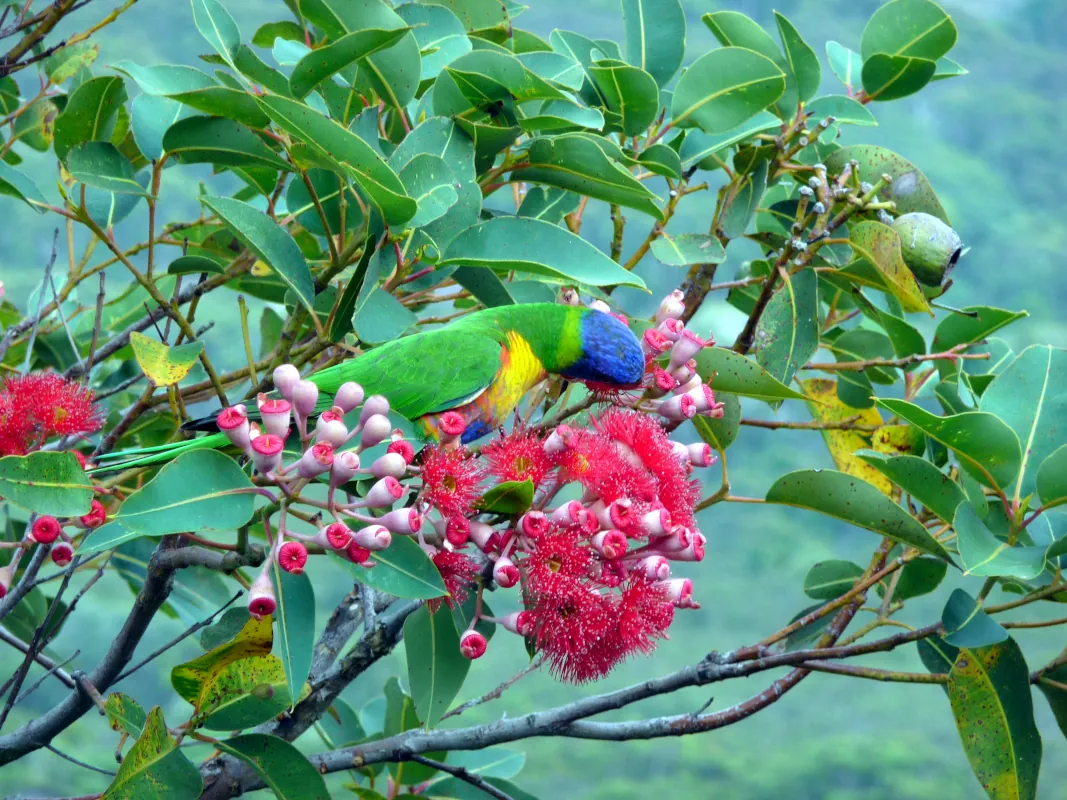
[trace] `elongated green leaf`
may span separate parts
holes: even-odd
[[[326,786],[324,778],[296,747],[279,737],[263,734],[251,733],[237,736],[214,744],[218,749],[247,763],[267,785],[279,800],[330,800],[331,796]]]
[[[575,193],[553,187],[532,186],[524,197],[517,212],[518,216],[535,218],[557,224],[568,214],[576,210],[580,202],[581,198]]]
[[[1017,644],[1011,638],[995,646],[960,650],[950,673],[948,692],[963,746],[977,778],[991,800],[1032,800],[1036,797],[1038,777],[1042,754],[1041,738],[1035,723],[1027,664]]]
[[[717,264],[726,260],[726,252],[716,237],[705,234],[686,234],[672,235],[663,233],[652,242],[651,249],[654,256],[662,263],[669,266],[689,266],[695,264]]]
[[[298,62],[289,79],[291,89],[296,99],[302,99],[322,81],[350,65],[392,45],[407,34],[408,29],[403,27],[391,30],[371,29],[354,31],[321,48],[311,51]]]
[[[586,79],[586,73],[582,66],[571,56],[564,53],[548,51],[517,53],[517,57],[524,66],[535,74],[557,87],[577,91],[581,90]]]
[[[962,344],[976,343],[988,338],[995,332],[1016,321],[1027,317],[1028,313],[1024,311],[1015,312],[991,307],[972,306],[962,309],[963,313],[958,314],[954,313],[946,317],[938,324],[931,346],[934,352],[943,352],[957,347]]]
[[[191,108],[206,114],[231,119],[254,128],[265,128],[271,120],[259,106],[254,95],[229,86],[212,86],[172,95],[172,98]]]
[[[341,191],[344,184],[345,209],[344,222],[346,230],[354,230],[362,225],[364,221],[356,195],[349,186],[345,178],[333,172],[322,169],[310,169],[308,176],[327,222],[330,234],[335,235],[341,230]],[[324,237],[327,233],[308,188],[302,179],[294,179],[289,184],[286,194],[286,207],[288,212],[296,215],[301,225],[314,234]]]
[[[798,94],[795,81],[788,63],[780,48],[768,32],[749,16],[737,11],[717,11],[702,16],[703,22],[723,46],[743,48],[761,55],[771,60],[785,76],[785,91],[769,109],[782,119],[791,119],[795,113],[798,101]]]
[[[946,57],[942,57],[936,61],[937,67],[933,80],[935,81],[969,74],[968,70],[953,60]]]
[[[675,127],[698,127],[711,134],[728,131],[754,116],[779,99],[785,90],[785,75],[770,59],[753,51],[737,47],[725,47],[702,55],[686,71],[679,80],[672,97],[671,114]]]
[[[232,530],[246,523],[253,514],[254,495],[244,491],[252,488],[252,483],[232,458],[212,450],[194,450],[180,456],[165,466],[155,477],[127,499],[120,508],[116,520],[125,528],[143,535],[155,536],[185,531],[212,530]]]
[[[432,614],[424,605],[404,622],[405,647],[407,655],[408,680],[417,712],[428,728],[435,727],[461,689],[472,662],[460,653],[458,632],[449,609],[442,607]]]
[[[946,577],[948,566],[944,561],[928,557],[921,557],[909,561],[902,569],[893,594],[893,600],[902,601],[928,594],[936,590]],[[880,596],[884,597],[885,591],[882,584],[878,584],[876,588]]]
[[[558,226],[541,220],[524,217],[496,217],[469,229],[455,238],[446,250],[438,266],[487,266],[501,270],[514,270],[568,279],[593,286],[627,285],[645,289],[643,281],[637,276],[625,270],[587,241]]]
[[[814,50],[803,38],[793,24],[783,15],[775,11],[775,20],[782,43],[787,67],[786,74],[795,86],[799,102],[806,102],[810,100],[818,89],[821,81],[821,66]]]
[[[279,655],[284,668],[284,673],[292,703],[295,704],[300,697],[311,668],[315,638],[315,595],[311,581],[306,573],[293,574],[279,569],[276,562],[272,573],[277,599],[277,610],[274,616],[278,624]]]
[[[401,689],[397,676],[393,676],[385,683],[384,692],[386,704],[382,730],[385,736],[389,737],[418,727],[422,724],[417,714],[411,697]],[[401,763],[389,766],[390,775],[397,784],[418,783],[432,777],[436,772],[435,768],[415,763]],[[437,756],[432,755],[428,757],[439,760]],[[445,758],[442,752],[440,760]]]
[[[635,136],[644,133],[655,120],[659,110],[659,88],[653,76],[642,69],[625,63],[611,60],[603,60],[592,63],[589,72],[607,103],[607,108],[619,117],[619,123],[625,136]]]
[[[235,21],[219,0],[192,0],[193,17],[195,25],[204,38],[226,62],[232,65],[234,55],[241,42],[241,34]]]
[[[779,128],[782,120],[768,111],[762,111],[733,129],[717,134],[710,134],[698,129],[688,130],[679,150],[683,168],[691,168],[695,163],[703,169],[715,169],[726,163],[724,150],[759,133]]]
[[[477,503],[477,507],[483,510],[501,514],[521,514],[530,509],[533,502],[535,489],[532,481],[528,479],[523,481],[506,481],[496,485],[484,494]]]
[[[267,215],[248,204],[231,198],[215,197],[201,197],[203,204],[216,214],[237,239],[273,269],[296,295],[300,302],[313,313],[315,293],[314,284],[309,267],[292,236]]]
[[[925,59],[876,53],[864,62],[862,73],[862,80],[865,92],[871,101],[888,101],[903,98],[919,91],[932,80],[936,69],[935,62]]]
[[[983,647],[1001,642],[1008,638],[1007,631],[986,614],[975,600],[963,590],[957,588],[951,595],[942,613],[942,623],[946,632],[944,642],[955,647]]]
[[[187,109],[180,102],[164,97],[142,94],[133,100],[131,118],[131,130],[137,147],[146,158],[158,161],[164,154],[163,138],[168,129],[186,113]]]
[[[627,61],[646,71],[654,78],[659,86],[667,84],[678,70],[685,50],[686,26],[685,15],[680,0],[622,0],[622,14]]]
[[[956,26],[948,15],[933,0],[893,0],[879,8],[870,18],[862,34],[861,45],[862,56],[866,60],[879,53],[901,56],[912,56],[935,61],[946,55],[956,42],[957,36]]]
[[[86,142],[71,149],[67,159],[67,168],[72,177],[84,184],[111,192],[144,195],[148,194],[134,178],[134,170],[129,161],[109,142]]]
[[[421,80],[426,81],[432,80],[451,62],[471,51],[471,42],[462,23],[451,10],[443,6],[406,3],[396,7],[396,13],[411,27],[421,52]]]
[[[832,600],[851,590],[856,581],[864,572],[863,568],[852,562],[840,560],[831,560],[814,564],[806,575],[804,582],[804,592],[808,597],[818,600]]]
[[[680,158],[674,148],[664,143],[656,143],[644,149],[638,156],[638,161],[650,171],[663,176],[678,180],[682,179],[682,171]]]
[[[923,311],[930,312],[930,308],[914,276],[902,259],[900,237],[891,227],[875,221],[865,221],[852,226],[849,235],[849,241],[857,260],[840,270],[839,274],[855,282],[881,289],[897,299],[905,312]]]
[[[949,219],[927,178],[916,166],[896,153],[876,145],[853,145],[834,152],[824,160],[830,174],[837,174],[853,159],[858,162],[857,170],[860,180],[873,184],[884,174],[889,174],[894,181],[879,192],[880,200],[896,202],[896,213],[926,212],[949,224]]]
[[[141,735],[148,716],[141,705],[127,695],[115,692],[108,694],[105,700],[105,713],[113,730],[127,733],[136,738]]]
[[[99,44],[84,41],[63,47],[44,61],[44,71],[52,84],[58,85],[74,77],[78,72],[91,66],[99,55]]]
[[[1042,505],[1047,508],[1058,506],[1067,503],[1067,444],[1060,447],[1047,456],[1039,465],[1036,475],[1036,491]]]
[[[410,227],[422,227],[444,216],[450,208],[458,202],[458,179],[453,171],[442,157],[429,153],[419,153],[406,163],[400,171],[399,176],[408,195],[414,199],[418,209],[414,217],[407,222]]]
[[[803,395],[783,384],[753,360],[722,347],[705,347],[696,357],[699,373],[703,376],[714,376],[716,390],[772,402],[787,399],[805,399]]]
[[[877,403],[920,429],[933,439],[954,450],[966,469],[978,480],[986,485],[998,488],[1008,487],[1018,474],[1022,459],[1018,436],[1009,426],[993,414],[982,412],[967,412],[947,417],[938,417],[913,404],[894,399],[877,399]]]
[[[801,470],[782,476],[769,489],[766,498],[767,502],[784,504],[813,510],[875,532],[946,560],[951,560],[944,547],[914,518],[874,486],[856,477],[832,470]]]
[[[957,537],[958,550],[965,569],[965,574],[978,576],[1013,577],[1023,580],[1032,580],[1044,571],[1046,546],[1012,546],[996,537],[983,523],[974,507],[965,501],[957,509],[953,524]]]
[[[433,786],[435,793],[442,797],[447,797],[451,800],[482,800],[486,796],[485,792],[467,782],[455,777],[450,777]],[[495,777],[487,777],[484,781],[513,800],[539,800],[535,796],[517,786],[510,781]]]
[[[203,788],[203,782],[198,769],[178,748],[176,740],[170,734],[164,721],[161,709],[157,706],[149,712],[142,732],[128,754],[124,758],[111,784],[102,796],[108,800],[137,800],[149,796],[163,800],[186,800],[199,795]]]
[[[7,195],[21,200],[39,213],[45,213],[47,202],[32,179],[0,160],[0,195]]]
[[[783,384],[788,385],[799,368],[806,363],[819,348],[819,319],[818,278],[813,270],[808,269],[793,275],[778,288],[767,305],[756,328],[753,354],[757,362]]]
[[[957,508],[966,498],[962,488],[930,462],[922,458],[909,455],[891,456],[869,450],[864,450],[857,453],[859,457],[892,480],[897,485],[944,521],[951,523],[955,516]]]
[[[194,116],[176,122],[168,128],[162,139],[162,148],[183,163],[209,163],[221,166],[240,167],[268,167],[279,170],[288,170],[293,167],[281,158],[248,128],[232,120],[215,117]]]
[[[480,302],[488,308],[498,306],[515,304],[515,300],[506,286],[491,268],[472,267],[459,267],[453,272],[451,277],[458,284],[469,291]]]
[[[397,537],[386,550],[372,552],[371,558],[375,563],[375,567],[368,569],[355,565],[346,559],[339,559],[359,581],[371,587],[398,597],[429,599],[446,595],[447,590],[435,565],[417,543],[409,537]]]
[[[6,456],[0,459],[0,494],[5,500],[39,514],[60,517],[76,517],[88,513],[93,497],[93,490],[85,473],[74,456],[68,452],[39,451],[23,456]]]
[[[69,95],[63,111],[55,120],[53,147],[57,158],[64,161],[73,147],[86,141],[109,141],[114,131],[119,108],[125,103],[127,96],[123,80],[117,76],[91,78],[82,83]]]
[[[333,702],[327,711],[318,722],[320,732],[324,733],[328,746],[334,749],[350,745],[365,738],[367,733],[355,709],[346,701],[338,696]]]
[[[836,122],[842,124],[853,124],[863,126],[873,126],[878,124],[874,116],[867,107],[850,97],[843,95],[827,95],[813,100],[806,105],[805,109],[815,121],[830,116],[834,117]]]
[[[827,42],[826,49],[827,58],[833,72],[842,82],[850,92],[859,84],[863,61],[860,55],[832,40]]]
[[[208,75],[200,70],[190,66],[165,64],[144,66],[128,60],[121,60],[113,63],[112,67],[133,79],[145,94],[157,96],[172,96],[207,88],[216,87],[220,85]]]

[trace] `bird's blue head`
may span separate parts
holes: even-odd
[[[574,362],[559,371],[564,377],[619,388],[636,386],[641,383],[645,369],[645,358],[637,337],[627,326],[609,314],[590,310],[582,316],[579,325],[581,344],[581,354]]]

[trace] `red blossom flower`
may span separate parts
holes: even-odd
[[[551,459],[545,452],[543,444],[535,434],[522,429],[518,429],[492,442],[483,448],[482,454],[488,462],[488,473],[502,481],[520,481],[531,480],[535,487],[540,486],[553,467]]]
[[[611,633],[615,618],[609,600],[578,579],[557,575],[551,590],[537,595],[532,610],[535,621],[534,639],[536,647],[545,654],[553,674],[567,682],[580,683],[598,679],[607,674],[617,661],[617,648],[603,646],[604,637]]]
[[[620,660],[633,653],[650,654],[656,647],[657,640],[665,637],[674,615],[674,605],[665,587],[650,580],[639,573],[635,573],[626,583],[615,604],[616,628],[605,642],[605,647],[615,647]]]
[[[537,539],[535,547],[523,559],[520,565],[524,573],[526,589],[534,593],[551,593],[555,584],[562,579],[580,579],[589,575],[594,554],[588,545],[580,539],[577,528],[554,526]]]
[[[103,415],[95,404],[93,392],[75,381],[70,381],[55,373],[37,373],[23,376],[6,378],[0,394],[0,454],[24,454],[54,436],[93,433],[103,425]]]
[[[480,495],[479,485],[484,477],[481,469],[473,458],[468,458],[468,451],[463,448],[449,450],[433,447],[426,450],[422,466],[423,496],[432,505],[438,508],[444,517],[464,516],[470,513],[474,502]]]
[[[444,598],[436,598],[426,601],[431,612],[435,613],[443,602],[450,608],[463,603],[467,598],[469,589],[473,584],[479,573],[478,565],[468,557],[460,553],[444,551],[440,551],[431,558],[441,575],[449,596]]]

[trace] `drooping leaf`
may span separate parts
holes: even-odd
[[[163,144],[164,135],[181,117],[187,110],[180,102],[164,97],[159,97],[147,94],[141,94],[132,102],[131,128],[135,143],[146,159],[159,161],[165,151]]]
[[[724,151],[735,144],[757,134],[779,128],[782,120],[768,111],[762,111],[736,127],[718,134],[710,134],[698,129],[688,129],[679,151],[682,167],[687,169],[696,164],[703,169],[715,169],[725,164]]]
[[[291,700],[282,661],[274,655],[252,655],[227,665],[205,683],[199,698],[200,713],[206,715],[203,728],[219,731],[230,731],[253,727],[285,712],[295,700]]]
[[[282,159],[248,128],[234,121],[218,117],[195,116],[177,121],[167,129],[161,140],[163,150],[182,163],[209,163],[220,166],[239,167],[267,167],[278,170],[289,170],[293,166]]]
[[[589,72],[606,101],[608,110],[618,115],[620,127],[626,136],[636,136],[645,132],[655,120],[659,110],[659,89],[653,76],[639,67],[611,60],[595,61],[589,68]],[[637,3],[648,0],[632,0]]]
[[[84,41],[63,47],[44,61],[44,70],[51,83],[58,85],[72,78],[80,71],[92,65],[98,56],[99,52],[99,44]]]
[[[170,734],[164,721],[161,709],[157,706],[148,713],[142,732],[136,742],[124,758],[111,784],[101,797],[107,800],[136,800],[149,796],[163,800],[182,800],[199,795],[203,788],[203,782],[198,769],[178,748],[177,742]]]
[[[125,103],[127,96],[123,80],[117,76],[90,78],[82,83],[69,95],[63,111],[55,120],[53,147],[56,157],[64,161],[71,149],[77,145],[89,141],[110,141],[113,132],[119,109]]]
[[[0,458],[0,496],[11,503],[39,514],[60,517],[77,517],[88,513],[93,497],[93,490],[88,478],[75,457],[69,452],[37,451],[24,456],[11,455]]]
[[[772,61],[785,77],[785,90],[769,109],[782,119],[791,119],[796,111],[798,100],[798,93],[791,69],[782,51],[769,33],[754,20],[745,14],[737,11],[714,11],[701,17],[704,24],[724,47],[738,47],[757,53]]]
[[[949,225],[949,219],[926,176],[913,164],[896,153],[876,145],[852,145],[833,152],[825,160],[829,174],[837,174],[853,159],[858,162],[857,170],[860,180],[873,184],[885,173],[893,179],[892,183],[882,188],[878,195],[881,200],[895,202],[897,213],[925,212],[937,217]]]
[[[1061,665],[1048,672],[1043,676],[1046,680],[1040,681],[1037,685],[1045,696],[1062,733],[1067,737],[1067,689],[1060,688],[1067,683],[1067,665]]]
[[[831,470],[801,470],[781,476],[768,491],[766,501],[813,510],[875,532],[902,543],[947,560],[949,556],[945,549],[920,523],[877,488],[859,478]]]
[[[399,597],[430,599],[446,595],[447,590],[435,565],[418,544],[409,537],[397,537],[386,550],[372,552],[371,557],[376,566],[368,570],[358,566],[345,559],[339,559],[359,581],[378,590]]]
[[[219,0],[192,0],[193,17],[195,25],[204,38],[226,62],[232,65],[234,56],[241,41],[241,34],[235,21]]]
[[[279,800],[330,800],[331,795],[327,789],[324,778],[298,749],[280,737],[264,734],[250,733],[237,736],[214,744],[218,749],[247,763],[267,785]]]
[[[681,2],[677,0],[622,0],[622,14],[627,61],[648,72],[661,87],[668,83],[677,71],[682,61],[686,35],[686,21]]]
[[[16,198],[24,202],[39,213],[45,213],[48,203],[32,179],[6,163],[0,161],[0,194]]]
[[[456,125],[453,120],[442,117],[429,117],[412,130],[389,156],[388,163],[391,168],[401,172],[405,166],[420,154],[429,154],[443,159],[458,179],[465,181],[475,179],[474,159],[475,155],[473,143]]]
[[[958,506],[966,499],[962,488],[929,461],[913,455],[903,455],[891,457],[884,453],[866,450],[856,453],[858,457],[882,473],[945,522],[952,523]]]
[[[775,10],[775,20],[782,43],[787,68],[786,75],[796,88],[799,101],[805,103],[813,97],[821,82],[821,66],[814,50],[803,38],[793,24],[783,15]]]
[[[962,502],[956,510],[953,527],[957,534],[957,547],[967,575],[986,577],[1012,577],[1029,581],[1044,572],[1046,547],[1018,545],[1012,546],[996,537],[983,523],[974,507],[969,502]]]
[[[653,255],[662,263],[669,266],[689,266],[695,264],[718,264],[726,260],[726,252],[716,237],[705,234],[682,234],[674,235],[663,233],[652,241],[651,248]]]
[[[948,564],[941,560],[930,557],[920,557],[907,562],[902,569],[893,594],[893,601],[903,601],[916,597],[925,595],[935,591],[945,578],[948,570]],[[885,590],[880,582],[876,587],[879,595],[884,597]]]
[[[470,668],[471,661],[460,653],[460,639],[451,612],[445,606],[430,614],[429,607],[423,606],[405,620],[404,633],[407,658],[408,679],[417,712],[428,728],[435,727],[459,692]]]
[[[197,361],[203,349],[203,342],[196,342],[175,346],[170,346],[137,332],[130,334],[130,341],[135,358],[147,377],[158,386],[168,386],[177,384],[187,375]]]
[[[699,375],[706,376],[715,375],[714,384],[717,391],[774,402],[786,399],[804,399],[804,395],[800,394],[779,381],[753,360],[722,347],[704,347],[696,357]]]
[[[350,745],[365,738],[367,733],[359,718],[359,714],[355,710],[344,698],[338,697],[333,702],[326,712],[319,720],[320,732],[325,734],[328,746],[334,749]]]
[[[247,658],[270,655],[272,645],[272,625],[270,616],[259,619],[249,617],[237,635],[231,640],[190,661],[175,666],[171,672],[171,683],[177,694],[199,710],[205,687],[228,666]]]
[[[812,269],[806,269],[781,282],[768,303],[756,327],[753,354],[757,362],[783,384],[788,385],[796,373],[819,349],[819,307],[817,274]]]
[[[147,714],[138,702],[124,693],[113,692],[106,696],[104,710],[111,728],[116,731],[127,733],[135,738],[140,736],[144,728],[147,718]]]
[[[831,560],[814,564],[808,572],[804,581],[804,593],[809,597],[816,600],[832,600],[851,590],[856,581],[864,572],[863,568],[852,562],[840,560]]]
[[[942,612],[942,623],[946,632],[943,638],[946,643],[955,647],[964,648],[983,647],[1001,642],[1008,639],[1008,632],[988,615],[971,596],[961,589],[954,589]]]
[[[299,61],[290,76],[289,81],[293,96],[297,99],[302,99],[321,82],[350,65],[392,45],[408,32],[407,28],[402,27],[390,30],[374,29],[356,30],[323,47],[311,51]]]
[[[458,200],[457,187],[459,183],[455,173],[442,157],[429,153],[420,153],[412,158],[400,169],[399,176],[408,195],[414,199],[417,205],[416,215],[406,223],[411,227],[422,227],[442,217]]]
[[[1060,447],[1044,458],[1038,467],[1035,480],[1036,491],[1042,505],[1047,509],[1067,503],[1067,444]]]
[[[385,683],[384,692],[386,704],[382,730],[384,736],[389,737],[419,727],[422,723],[417,714],[413,700],[400,686],[398,678],[394,675]],[[436,769],[426,765],[402,762],[394,765],[389,765],[389,772],[397,784],[417,783],[429,779],[436,773]],[[429,759],[443,760],[444,753],[438,755],[428,754]]]
[[[859,84],[863,61],[860,55],[832,40],[827,42],[826,47],[827,58],[833,72],[846,87],[848,91],[853,92],[853,87]]]
[[[284,674],[292,704],[297,703],[310,671],[315,640],[315,593],[310,579],[306,573],[295,574],[281,570],[275,562],[272,575],[277,601],[277,609],[274,616],[278,624],[279,655],[284,668]]]
[[[887,495],[892,493],[892,484],[857,454],[870,445],[870,434],[856,430],[844,429],[825,429],[821,432],[832,459],[840,471],[860,478],[874,486]],[[818,378],[804,380],[801,385],[808,400],[807,405],[813,419],[825,423],[842,423],[847,420],[854,420],[856,424],[873,427],[881,425],[883,421],[876,408],[856,409],[840,401],[835,380]]]
[[[678,180],[682,179],[682,169],[679,155],[671,146],[660,142],[645,148],[638,156],[639,163],[650,171],[663,176]]]
[[[738,47],[725,47],[702,55],[690,66],[679,80],[672,97],[671,116],[675,127],[698,127],[711,134],[722,133],[741,124],[778,100],[785,90],[785,75],[771,60],[756,52]]]
[[[863,221],[851,227],[849,234],[849,241],[857,260],[837,273],[852,281],[883,290],[897,299],[905,312],[923,311],[930,312],[930,308],[914,276],[905,264],[901,255],[901,241],[899,236],[891,227],[875,221]]]
[[[947,315],[937,326],[931,345],[933,352],[944,352],[955,348],[962,344],[976,343],[986,339],[997,331],[1014,322],[1029,316],[1026,311],[1015,312],[991,307],[971,306],[962,309],[963,313]],[[950,372],[956,372],[955,368],[950,366]],[[944,376],[948,374],[944,370],[940,373]]]
[[[484,777],[508,779],[515,776],[521,771],[526,762],[526,754],[520,751],[496,747],[475,751],[458,751],[450,753],[446,761],[451,765],[464,767],[468,772]]]

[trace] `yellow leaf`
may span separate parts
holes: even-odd
[[[176,384],[187,376],[203,349],[203,342],[196,342],[172,347],[152,339],[140,333],[134,332],[129,336],[136,360],[148,378],[160,387]]]
[[[272,617],[266,616],[260,619],[250,617],[236,637],[193,660],[172,668],[171,681],[176,692],[199,709],[204,692],[227,667],[237,661],[270,654],[273,640]]]
[[[253,265],[250,271],[253,276],[259,277],[263,277],[271,274],[273,270],[271,268],[267,263],[261,260],[257,260]]]
[[[860,478],[872,484],[889,496],[893,495],[893,484],[886,476],[854,455],[857,450],[872,448],[870,431],[832,429],[821,431],[835,465],[843,472]],[[877,408],[857,409],[842,403],[837,395],[836,381],[828,379],[809,379],[801,382],[802,390],[808,400],[807,405],[814,419],[821,422],[839,422],[850,420],[857,425],[882,427],[883,421]]]
[[[886,425],[881,427],[872,434],[872,448],[877,452],[893,455],[921,455],[925,445],[925,440],[922,431],[913,426],[905,424],[898,425]]]

